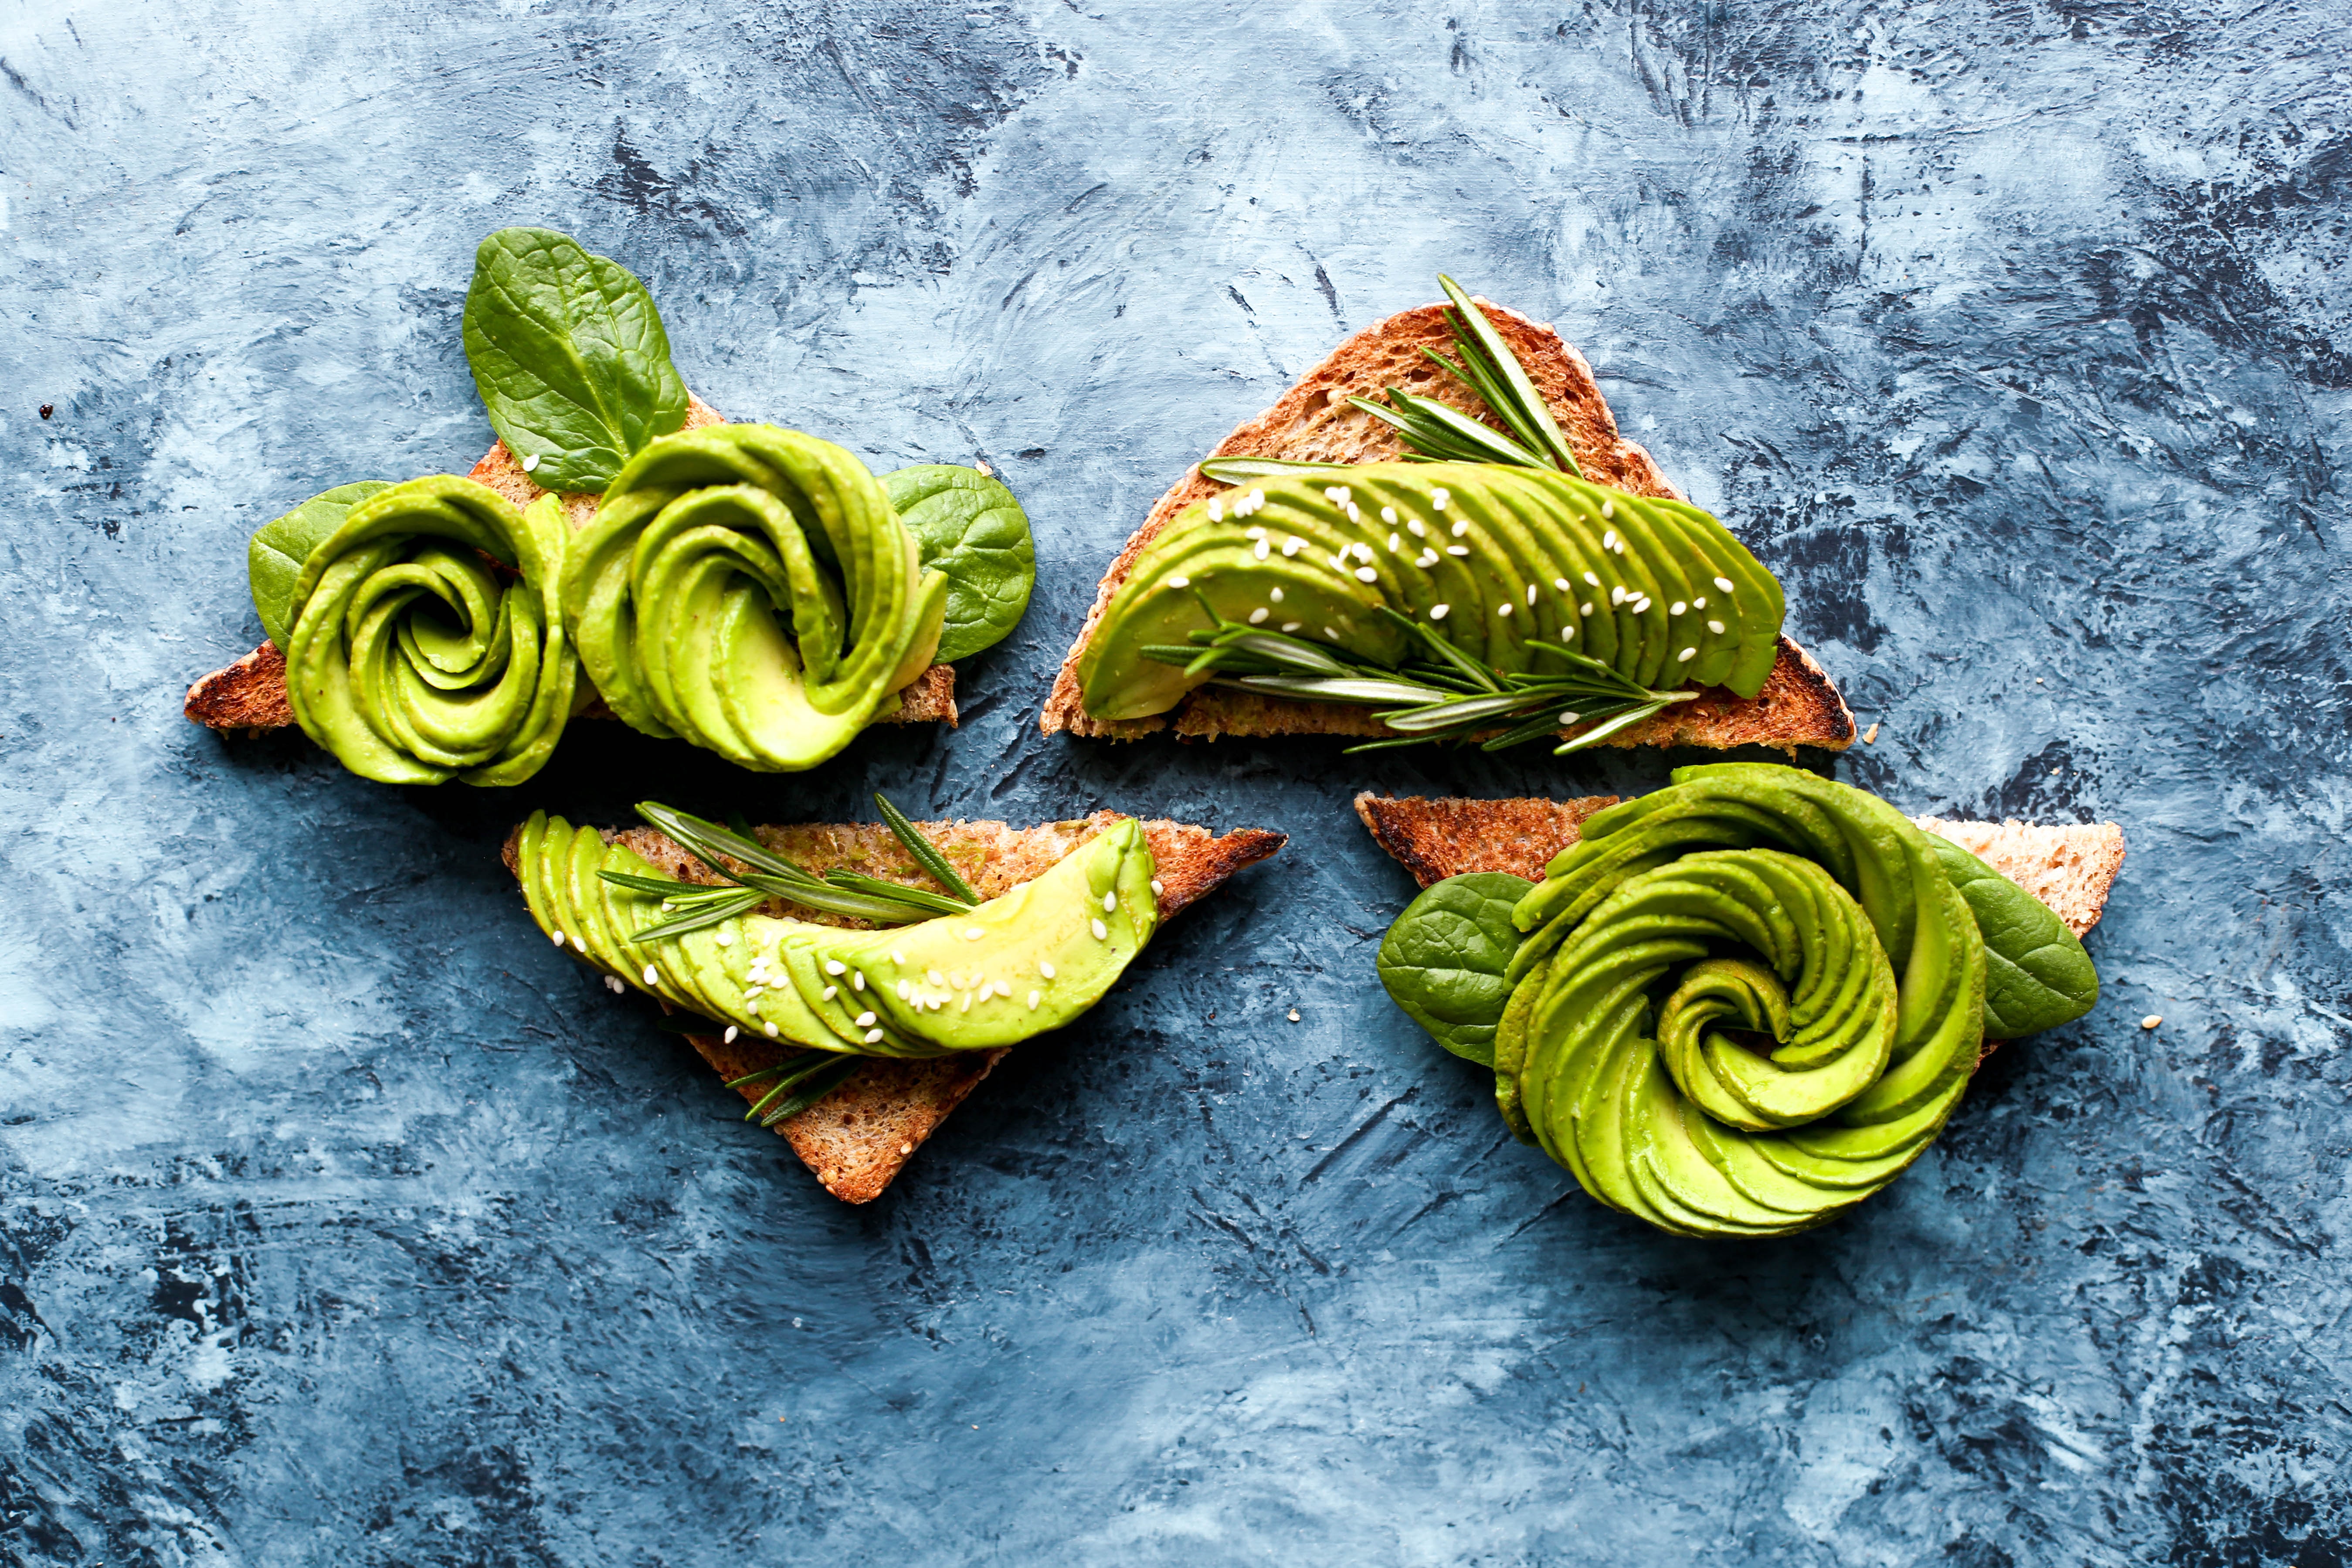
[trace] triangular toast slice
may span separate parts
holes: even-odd
[[[215,730],[247,734],[293,726],[296,722],[284,683],[284,654],[272,643],[267,642],[235,663],[198,679],[188,690],[184,710],[189,720]],[[953,728],[958,721],[952,666],[934,665],[901,691],[901,710],[877,722],[943,722]],[[467,476],[523,508],[548,492],[538,487],[500,438]],[[592,494],[562,495],[569,523],[575,532],[592,520],[600,498]],[[686,429],[727,423],[714,409],[689,394]],[[601,700],[584,710],[583,716],[610,718]]]
[[[863,1204],[878,1196],[922,1144],[1006,1053],[999,1049],[925,1060],[873,1059],[827,1098],[776,1127],[828,1192],[848,1203]],[[918,824],[983,898],[993,898],[1034,879],[1120,816],[1106,811],[1084,818],[1016,829],[995,820]],[[1202,898],[1243,868],[1275,854],[1286,840],[1280,833],[1247,828],[1219,837],[1201,826],[1150,819],[1142,825],[1156,863],[1163,919]],[[887,826],[870,824],[765,826],[754,830],[767,846],[818,875],[837,868],[911,886],[929,886],[927,877]],[[729,1045],[717,1036],[693,1035],[689,1042],[725,1079],[735,1079],[782,1058],[784,1048],[744,1036]],[[668,876],[701,883],[716,880],[702,865],[666,836],[645,826],[604,835],[625,844]],[[830,914],[793,907],[795,919],[849,924]],[[513,836],[503,852],[510,873],[517,866]],[[747,1087],[746,1100],[758,1100],[761,1087]]]
[[[1466,388],[1432,365],[1420,351],[1454,352],[1441,304],[1402,311],[1351,337],[1269,409],[1229,436],[1212,456],[1341,462],[1389,460],[1407,455],[1393,429],[1349,405],[1350,395],[1377,399],[1391,384],[1484,416]],[[1363,707],[1296,702],[1229,689],[1203,688],[1192,693],[1171,713],[1136,721],[1103,721],[1084,712],[1076,673],[1078,660],[1108,604],[1144,548],[1180,510],[1226,488],[1202,477],[1196,466],[1161,497],[1101,580],[1097,599],[1045,705],[1040,726],[1045,731],[1129,739],[1168,727],[1189,740],[1311,733],[1371,738],[1388,733]],[[1784,636],[1776,665],[1758,698],[1744,700],[1719,688],[1603,742],[1611,746],[1674,745],[1724,749],[1745,745],[1843,750],[1855,739],[1853,718],[1832,683],[1811,656]],[[1635,494],[1685,500],[1642,447],[1622,437],[1585,360],[1549,326],[1479,300],[1548,403],[1588,479]]]

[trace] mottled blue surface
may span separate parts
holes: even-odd
[[[46,1564],[1256,1563],[2340,1564],[2352,1558],[2347,1094],[2345,457],[2352,383],[2352,20],[2339,5],[2048,0],[1655,5],[842,5],[31,2],[0,13],[0,457],[8,491],[0,616],[0,1561]],[[1347,811],[1352,790],[1581,793],[1657,784],[1668,758],[1342,761],[1328,742],[1113,747],[1040,738],[1036,708],[1104,562],[1162,486],[1351,330],[1431,297],[1438,268],[1559,326],[1593,361],[1625,426],[1785,576],[1793,622],[1880,737],[1835,767],[1914,810],[2126,823],[2133,855],[2093,946],[2108,994],[2090,1020],[1997,1055],[1935,1152],[1856,1218],[1780,1245],[1684,1243],[1601,1210],[1501,1129],[1475,1074],[1420,1039],[1372,981],[1371,944],[1410,889]],[[295,740],[226,744],[180,718],[183,686],[257,640],[241,565],[249,530],[330,483],[467,467],[488,441],[457,331],[474,240],[513,222],[559,225],[647,279],[691,385],[721,409],[836,437],[880,464],[988,458],[1029,503],[1042,592],[1017,637],[967,670],[962,731],[875,734],[814,776],[779,781],[592,724],[511,795],[366,785]],[[1290,850],[1174,924],[1126,988],[1078,1027],[1015,1055],[870,1208],[835,1204],[677,1042],[537,940],[495,857],[507,824],[539,803],[610,821],[640,794],[771,817],[844,816],[877,784],[919,810],[1029,819],[1112,805],[1291,833]]]

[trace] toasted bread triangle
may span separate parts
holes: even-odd
[[[848,1203],[863,1204],[879,1195],[923,1143],[1007,1052],[1000,1048],[926,1060],[871,1060],[830,1096],[776,1127],[828,1192]],[[982,897],[991,899],[1036,877],[1116,820],[1119,814],[1102,811],[1086,818],[1016,829],[995,820],[918,824]],[[1217,837],[1202,826],[1149,819],[1142,826],[1155,861],[1163,919],[1202,898],[1244,868],[1274,855],[1285,843],[1285,835],[1250,828]],[[900,842],[882,824],[766,826],[756,830],[763,842],[803,867],[820,874],[837,868],[911,886],[929,886],[928,879]],[[781,1060],[785,1049],[751,1037],[688,1037],[698,1053],[730,1081]],[[606,832],[607,840],[625,843],[666,874],[699,883],[716,880],[699,862],[667,837],[648,827]],[[826,923],[853,923],[822,912],[793,908],[793,917]],[[510,835],[503,854],[509,871],[516,868],[515,839]],[[755,1101],[764,1089],[751,1085],[740,1092]]]
[[[233,664],[198,679],[187,691],[183,710],[190,721],[215,730],[247,734],[293,726],[296,721],[286,689],[284,654],[268,641]],[[943,722],[953,728],[958,721],[952,666],[934,665],[901,691],[901,710],[877,722]],[[499,438],[467,476],[521,508],[545,494]],[[562,496],[570,527],[576,532],[593,518],[600,497],[568,493]],[[727,423],[715,410],[689,394],[686,429]],[[600,700],[584,710],[583,717],[610,718],[610,712]]]
[[[1579,839],[1583,820],[1618,801],[1617,796],[1594,796],[1559,801],[1541,799],[1391,798],[1364,793],[1355,799],[1356,811],[1376,841],[1425,888],[1444,878],[1476,871],[1504,871],[1539,880],[1546,862]],[[2051,908],[2079,938],[2096,925],[2125,858],[2124,831],[2114,823],[2034,826],[2011,820],[1999,825],[1921,817],[1918,824],[1969,850]]]
[[[1350,405],[1349,396],[1377,397],[1391,384],[1484,416],[1466,389],[1431,364],[1421,349],[1453,352],[1443,305],[1403,311],[1351,336],[1270,408],[1227,437],[1212,456],[1342,462],[1388,461],[1407,455],[1393,429]],[[1083,627],[1060,670],[1040,718],[1044,731],[1129,739],[1167,728],[1190,740],[1308,733],[1372,738],[1388,733],[1363,707],[1295,702],[1227,689],[1197,689],[1170,713],[1136,721],[1101,721],[1084,711],[1076,665],[1104,610],[1146,546],[1183,508],[1224,489],[1194,467],[1160,499],[1105,574]],[[1758,744],[1793,752],[1801,746],[1843,751],[1854,738],[1854,722],[1834,686],[1811,656],[1784,636],[1776,665],[1759,697],[1744,700],[1719,688],[1608,740],[1608,746],[1676,745],[1719,749]],[[1479,301],[1551,408],[1588,479],[1635,494],[1684,500],[1643,447],[1623,438],[1585,360],[1549,327]]]

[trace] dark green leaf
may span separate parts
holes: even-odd
[[[940,571],[949,581],[945,627],[936,658],[951,663],[989,647],[1013,631],[1025,611],[1034,583],[1034,546],[1025,514],[1012,492],[998,480],[967,467],[918,464],[879,477],[892,505],[919,542],[924,566]]]
[[[616,262],[593,255],[569,237],[546,228],[503,228],[481,241],[464,310],[463,339],[478,390],[496,430],[539,485],[551,490],[602,493],[626,460],[655,438],[680,428],[687,416],[688,395],[653,300],[639,280]]]
[[[1985,1032],[1990,1039],[2013,1039],[2065,1023],[2090,1012],[2099,994],[2098,973],[2079,941],[2053,910],[1979,858],[1935,834],[1928,838],[1946,871],[1974,913],[1988,952]]]
[[[357,504],[391,486],[384,481],[362,480],[339,486],[316,495],[255,532],[248,544],[248,576],[253,601],[268,638],[282,649],[286,647],[294,614],[291,598],[303,566],[316,546],[332,534]]]
[[[1493,1066],[1495,1033],[1511,993],[1504,973],[1523,938],[1511,919],[1512,910],[1535,884],[1507,873],[1486,871],[1440,880],[1420,894],[1390,928],[1376,958],[1379,974],[1391,999],[1449,1051],[1486,1067]]]

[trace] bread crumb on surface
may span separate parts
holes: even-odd
[[[1874,721],[1862,738],[1865,744],[1874,744],[1880,727],[1879,722]]]

